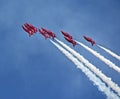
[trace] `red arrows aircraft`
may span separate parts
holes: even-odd
[[[88,37],[84,36],[83,36],[85,40],[86,40],[92,44],[92,47],[96,42],[95,41]]]
[[[74,47],[77,43],[78,42],[76,42],[72,39],[68,37],[64,36],[65,39],[69,42],[73,44]]]
[[[48,30],[44,28],[40,28],[48,34],[48,35],[54,39],[56,36],[54,33],[49,30]]]
[[[29,35],[30,36],[37,32],[38,31],[37,28],[30,24],[26,23],[23,25],[22,26],[22,27]]]
[[[66,32],[62,31],[61,31],[64,36],[69,38],[72,39],[72,36]]]
[[[46,39],[50,37],[46,32],[41,29],[39,29],[39,31],[45,38]]]

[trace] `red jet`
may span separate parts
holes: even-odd
[[[39,31],[45,38],[46,39],[50,37],[46,32],[41,29],[39,29]]]
[[[76,42],[72,39],[68,37],[64,36],[65,39],[69,42],[73,44],[73,46],[77,45],[77,42]]]
[[[26,23],[23,25],[22,26],[22,27],[29,35],[30,36],[37,32],[38,31],[37,28],[30,24]]]
[[[49,30],[48,30],[44,28],[40,28],[48,34],[48,35],[54,39],[56,36],[54,33]]]
[[[92,47],[96,42],[95,41],[88,37],[84,36],[83,36],[85,40],[86,40],[92,44]]]
[[[66,32],[62,31],[61,31],[64,36],[69,38],[72,39],[72,36]]]

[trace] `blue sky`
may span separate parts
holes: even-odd
[[[39,33],[35,35],[30,38],[23,30],[20,26],[26,22],[30,23],[38,27],[45,27],[53,31],[57,36],[61,40],[67,44],[72,47],[69,43],[65,41],[60,31],[61,29],[68,32],[73,35],[73,38],[82,42],[95,50],[96,50],[119,66],[120,66],[120,62],[96,46],[92,47],[89,43],[84,40],[82,36],[86,35],[93,38],[97,43],[102,45],[110,49],[119,55],[120,55],[120,20],[120,1],[118,0],[65,0],[29,0],[1,0],[0,3],[0,38],[0,99],[106,99],[105,94],[99,91],[87,77],[68,59],[48,40],[45,40]],[[97,67],[103,71],[107,76],[112,77],[112,80],[120,86],[120,75],[94,56],[88,52],[83,48],[77,45],[74,49],[78,51],[82,55]]]

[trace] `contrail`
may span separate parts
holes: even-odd
[[[119,60],[120,60],[120,56],[116,54],[110,50],[102,46],[97,44],[98,48],[99,47],[114,57]]]
[[[104,74],[97,68],[87,60],[81,55],[75,51],[65,44],[59,40],[58,39],[54,39],[65,48],[71,53],[80,61],[86,65],[89,69],[99,77],[110,87],[120,96],[120,87],[115,83],[111,80],[112,79],[108,77]]]
[[[77,43],[83,47],[88,51],[94,55],[106,64],[110,67],[114,69],[115,70],[120,73],[120,69],[119,66],[117,66],[112,62],[106,58],[96,51],[95,51],[87,46],[80,42],[76,41]]]
[[[71,60],[78,68],[82,70],[83,74],[84,72],[85,74],[94,84],[94,85],[98,86],[98,88],[100,91],[105,93],[107,97],[107,99],[119,99],[119,98],[114,92],[110,90],[110,88],[105,85],[106,84],[102,82],[101,79],[100,79],[92,72],[79,61],[70,53],[62,47],[56,43],[51,40],[50,41],[64,54],[66,54],[64,55],[68,57],[67,58]]]

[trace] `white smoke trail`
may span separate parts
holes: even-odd
[[[104,84],[106,83],[104,83],[92,72],[79,61],[70,53],[62,47],[56,43],[51,40],[50,41],[64,54],[66,54],[64,55],[68,57],[67,58],[71,60],[78,68],[82,70],[83,74],[84,72],[85,74],[94,84],[94,85],[98,86],[98,89],[106,94],[107,98],[108,99],[119,99],[119,98],[114,92],[110,90],[111,89]]]
[[[110,50],[102,46],[97,44],[98,48],[99,47],[114,57],[119,60],[120,60],[120,56],[116,54]]]
[[[110,79],[112,78],[110,78],[105,75],[97,68],[87,60],[81,55],[75,51],[65,44],[59,40],[58,39],[54,39],[65,48],[71,53],[80,61],[83,63],[93,72],[99,77],[110,87],[120,96],[120,87],[115,83]]]
[[[112,62],[106,58],[96,51],[93,50],[87,46],[80,42],[76,41],[77,43],[83,47],[88,51],[94,55],[106,64],[110,67],[114,69],[115,70],[120,73],[120,69],[119,66],[117,66]]]

